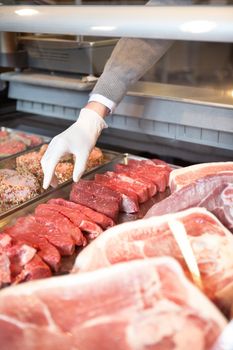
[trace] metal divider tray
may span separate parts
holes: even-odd
[[[23,154],[29,150],[31,151],[37,149],[38,146],[41,146],[46,143],[49,143],[51,139],[50,137],[44,136],[40,134],[27,132],[22,130],[14,129],[2,126],[0,128],[0,132],[5,132],[9,133],[9,135],[15,137],[16,140],[24,142],[26,146],[26,149],[17,153],[9,155],[0,155],[0,161],[3,160],[16,156],[21,156],[19,155]],[[41,143],[39,145],[33,146],[27,145],[25,142],[25,140],[23,141],[23,135],[21,138],[20,134],[22,134],[28,136],[35,136],[40,138],[41,139]],[[0,143],[1,145],[1,141],[0,139]]]
[[[46,203],[50,199],[54,198],[58,198],[69,199],[69,195],[71,190],[72,184],[72,180],[70,180],[58,186],[57,188],[48,190],[42,194],[27,202],[17,207],[16,207],[0,216],[0,233],[4,228],[6,226],[13,225],[17,218],[28,215],[28,214],[32,214],[37,206],[42,203]],[[104,155],[106,158],[106,163],[91,170],[85,173],[82,178],[85,179],[93,179],[96,173],[102,173],[113,170],[115,165],[120,163],[127,164],[127,159],[137,159],[139,160],[146,159],[141,157],[129,154],[125,154],[104,150],[103,151]],[[135,214],[130,214],[120,213],[118,220],[118,224],[125,222],[131,221],[142,218],[151,207],[155,203],[160,201],[165,198],[170,194],[170,190],[168,189],[162,193],[158,193],[153,197],[145,203],[140,205],[140,211]],[[71,271],[78,253],[82,250],[82,247],[77,247],[73,255],[68,257],[62,257],[61,266],[59,270],[55,275],[60,275],[69,273]]]
[[[49,199],[56,198],[60,197],[65,199],[69,199],[69,195],[71,190],[72,180],[68,180],[56,188],[51,188],[43,193],[24,203],[19,206],[15,207],[10,210],[3,213],[0,217],[0,232],[6,225],[13,224],[15,220],[19,217],[32,213],[37,206],[42,203],[46,203]],[[125,154],[115,152],[106,150],[103,151],[106,161],[105,163],[86,172],[82,177],[84,179],[93,179],[96,173],[102,173],[114,170],[114,166],[118,163],[122,163],[127,164],[127,159],[137,159],[139,160],[146,159],[141,157],[125,153]],[[153,197],[145,203],[140,205],[140,211],[134,214],[130,214],[120,213],[118,223],[126,222],[142,218],[151,207],[156,203],[167,197],[171,193],[169,189],[162,193],[158,193]]]
[[[36,206],[41,203],[46,202],[50,199],[57,197],[68,198],[71,188],[72,184],[72,180],[68,180],[55,188],[49,187],[49,189],[27,201],[19,205],[13,206],[9,209],[1,213],[0,214],[0,230],[5,226],[12,223],[16,218],[32,213]],[[99,173],[104,172],[108,170],[113,169],[114,164],[124,159],[125,155],[121,153],[116,152],[102,149],[104,160],[102,164],[95,167],[86,171],[83,177],[88,179],[93,177],[95,173]],[[6,168],[11,169],[15,169],[16,165],[16,160],[17,156],[13,156],[5,160],[0,160],[0,169]]]

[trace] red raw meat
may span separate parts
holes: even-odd
[[[111,188],[113,190],[117,191],[121,196],[121,205],[120,210],[123,212],[130,213],[134,213],[139,211],[138,198],[134,191],[133,191],[126,186],[120,184],[115,181],[108,176],[103,174],[96,174],[95,177],[95,181],[101,184],[104,186]]]
[[[56,271],[59,270],[61,257],[57,249],[52,245],[42,236],[38,232],[32,231],[25,231],[24,226],[25,218],[23,217],[18,219],[14,225],[10,227],[4,229],[4,233],[10,235],[13,239],[13,243],[25,243],[38,250],[38,253],[41,257],[50,267]]]
[[[95,238],[100,234],[103,232],[102,228],[95,223],[89,220],[89,218],[85,216],[85,215],[81,213],[75,212],[71,209],[60,205],[54,204],[40,204],[42,205],[38,205],[43,212],[43,207],[45,211],[46,210],[47,215],[48,214],[47,210],[51,210],[51,212],[57,212],[61,214],[72,222],[75,226],[79,227],[82,231],[89,233],[89,238]]]
[[[213,304],[185,278],[179,266],[173,259],[165,258],[135,261],[117,265],[86,274],[72,274],[39,281],[20,285],[2,290],[0,294],[0,334],[1,350],[36,350],[40,349],[53,350],[61,349],[98,350],[137,350],[155,349],[178,350],[185,349],[209,350],[225,327],[227,323],[225,319]]]
[[[102,213],[111,218],[116,222],[118,217],[121,201],[121,196],[115,191],[111,190],[108,188],[104,187],[97,183],[93,181],[89,180],[80,180],[78,183],[74,183],[70,195],[70,200],[82,205],[86,206],[99,212]]]
[[[10,283],[11,281],[11,280],[10,261],[6,253],[0,251],[0,288]]]
[[[54,246],[58,249],[59,253],[63,256],[67,255],[71,255],[74,253],[75,247],[74,240],[68,235],[61,230],[54,227],[54,225],[48,226],[46,221],[46,225],[39,223],[39,219],[32,215],[29,215],[25,217],[21,217],[19,220],[21,228],[26,232],[33,232],[38,236],[45,238]],[[44,222],[44,219],[42,218],[41,222]]]
[[[142,182],[147,186],[149,194],[150,197],[154,196],[157,192],[157,188],[155,184],[150,180],[142,175],[138,175],[137,172],[130,170],[130,168],[126,165],[120,164],[116,164],[115,169],[116,172],[119,173],[125,174],[127,176],[131,177],[131,178]]]
[[[46,263],[42,261],[42,260],[38,254],[36,254],[33,258],[33,259],[28,262],[24,267],[20,274],[18,275],[17,276],[14,282],[16,284],[23,281],[28,281],[50,277],[52,275],[50,269]]]
[[[15,281],[14,280],[19,273],[21,273],[22,270],[27,263],[33,259],[36,254],[36,249],[26,244],[16,243],[10,247],[5,250],[6,253],[10,261],[11,281]]]
[[[138,160],[137,163],[131,163],[131,160],[129,160],[129,164],[127,165],[121,165],[122,170],[124,166],[124,170],[133,172],[138,176],[142,176],[150,181],[152,181],[157,188],[159,192],[164,192],[167,186],[168,183],[167,176],[168,178],[167,171],[162,170],[158,170],[155,166],[148,166],[142,165]]]
[[[61,198],[55,198],[57,199],[52,199],[48,201],[48,204],[55,204],[63,206],[72,209],[73,212],[82,213],[86,216],[92,221],[96,223],[102,227],[104,229],[114,226],[114,221],[110,218],[105,215],[85,206],[75,203],[74,202],[65,200]]]
[[[6,141],[0,144],[0,156],[6,156],[16,154],[16,153],[24,151],[26,149],[26,145],[23,142],[14,140],[8,140],[10,141]]]
[[[117,183],[118,183],[125,187],[130,189],[137,194],[139,202],[139,203],[143,203],[147,201],[149,198],[148,186],[143,183],[129,177],[123,174],[119,173],[111,172],[109,171],[104,174],[109,177],[114,181]]]
[[[157,203],[149,209],[145,217],[156,216],[180,211],[192,207],[204,207],[215,214],[224,225],[233,232],[233,214],[232,210],[233,204],[233,172],[221,172],[220,174],[208,175],[196,180],[173,193],[162,201]]]
[[[135,168],[152,172],[152,174],[159,174],[159,173],[164,175],[166,179],[166,180],[168,184],[169,177],[170,171],[171,173],[171,169],[169,166],[165,166],[160,164],[159,165],[154,162],[150,160],[141,160],[129,159],[128,162],[128,166],[135,169]]]
[[[86,239],[83,235],[80,229],[74,225],[71,221],[58,212],[54,212],[50,210],[42,205],[38,205],[35,210],[35,215],[36,221],[37,221],[45,226],[50,227],[52,227],[60,231],[62,230],[64,234],[73,239],[74,243],[78,246],[85,246],[87,243]]]
[[[233,170],[233,162],[214,162],[212,163],[206,163],[198,164],[178,169],[173,170],[170,174],[169,185],[172,192],[176,191],[181,188],[192,183],[196,180],[206,176],[209,175],[218,175],[224,172],[224,173],[230,171],[232,174]]]
[[[43,141],[42,141],[41,137],[40,137],[36,135],[30,134],[26,134],[22,132],[18,132],[17,135],[19,135],[19,136],[24,138],[30,141],[30,146],[33,147],[40,145]]]
[[[213,215],[203,208],[193,208],[182,212],[131,222],[119,225],[106,231],[84,250],[78,256],[75,263],[74,269],[81,272],[85,272],[107,266],[124,261],[160,256],[171,256],[177,259],[182,265],[188,275],[190,276],[189,272],[182,254],[169,227],[169,222],[176,220],[183,224],[186,231],[199,267],[205,292],[210,297],[214,300],[216,300],[220,291],[227,287],[233,287],[233,236]]]

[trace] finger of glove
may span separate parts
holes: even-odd
[[[84,172],[86,168],[87,160],[88,162],[89,153],[87,152],[84,153],[75,155],[77,156],[76,157],[73,173],[73,181],[76,182],[78,181]]]
[[[42,169],[44,173],[43,186],[44,189],[47,189],[49,186],[53,178],[56,166],[63,154],[63,152],[57,152],[52,155],[48,157],[46,154],[44,156],[41,161]]]

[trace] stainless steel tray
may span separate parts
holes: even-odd
[[[29,150],[31,151],[41,146],[42,144],[50,142],[51,138],[44,136],[40,134],[27,132],[20,130],[1,126],[0,129],[0,131],[7,131],[10,135],[14,134],[23,133],[23,134],[32,136],[34,135],[40,137],[42,141],[39,145],[35,146],[26,145],[26,149],[24,151],[16,153],[16,154],[4,156],[0,156],[0,161],[3,160],[8,159],[15,156],[19,156],[19,155],[23,154]]]
[[[47,202],[49,199],[61,197],[68,200],[71,189],[72,184],[72,180],[68,180],[68,181],[60,185],[54,189],[50,189],[28,201],[0,215],[0,230],[7,225],[12,224],[14,220],[21,216],[24,216],[33,212],[37,205]],[[118,163],[122,163],[127,164],[127,159],[139,159],[137,160],[147,159],[127,153],[123,154],[107,150],[103,150],[104,154],[106,158],[106,163],[101,165],[90,170],[85,173],[82,178],[88,179],[92,179],[96,173],[103,173],[114,169],[114,165]],[[156,203],[167,197],[171,193],[168,188],[164,193],[158,193],[152,198],[145,203],[140,205],[140,211],[134,214],[130,214],[120,213],[118,223],[126,222],[142,218],[151,207]]]
[[[39,204],[44,203],[53,198],[60,198],[69,199],[69,195],[71,190],[72,180],[69,180],[58,187],[44,193],[25,203],[19,207],[17,207],[10,211],[6,212],[0,216],[0,232],[6,225],[13,225],[16,219],[25,215],[32,214],[35,209]],[[147,159],[127,153],[123,154],[105,150],[103,150],[105,156],[107,157],[108,161],[104,164],[93,169],[85,173],[82,178],[88,179],[92,179],[96,173],[103,173],[107,171],[114,170],[114,165],[120,163],[127,164],[128,159],[136,159],[140,160]],[[118,223],[126,222],[142,218],[145,214],[155,203],[160,201],[165,198],[170,194],[170,190],[168,188],[165,192],[161,193],[157,193],[155,196],[145,203],[140,205],[140,209],[138,213],[134,214],[130,214],[120,213]],[[71,271],[77,256],[82,249],[81,247],[77,247],[73,255],[68,257],[62,257],[62,262],[59,271],[55,274],[59,275],[68,273]]]
[[[58,197],[67,198],[69,197],[69,193],[71,189],[72,184],[72,180],[69,180],[59,185],[57,188],[50,188],[42,193],[27,201],[19,205],[12,207],[0,214],[0,230],[6,225],[10,223],[15,219],[26,214],[31,213],[38,204],[45,202],[52,198]],[[119,162],[125,158],[125,155],[120,153],[107,150],[102,150],[104,157],[104,163],[86,171],[83,177],[88,179],[93,177],[95,173],[99,173],[104,172],[108,170],[113,169],[113,165]],[[14,169],[16,164],[16,157],[12,157],[6,160],[0,161],[0,169],[2,166],[2,164],[7,165],[7,168]]]

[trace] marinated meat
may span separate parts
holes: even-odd
[[[169,184],[170,188],[172,192],[176,191],[181,188],[192,183],[201,178],[210,175],[218,175],[222,173],[223,172],[225,173],[229,171],[232,173],[233,171],[233,162],[215,162],[211,163],[206,163],[198,164],[178,169],[173,170],[170,175]]]
[[[15,173],[11,170],[5,170],[5,175],[1,177],[0,190],[0,201],[6,205],[16,205],[24,202],[32,198],[39,193],[40,189],[39,184],[36,179],[32,174],[27,174],[23,175]]]
[[[48,281],[42,280],[13,287],[2,290],[0,294],[0,334],[1,350],[34,350],[43,349],[50,350],[65,349],[93,350],[101,348],[101,350],[135,350],[158,349],[175,350],[188,349],[209,350],[227,324],[225,319],[209,300],[185,278],[179,266],[174,260],[166,258],[128,262],[85,274],[72,274],[65,276],[52,278]]]
[[[86,216],[92,221],[96,223],[102,227],[104,229],[114,226],[114,221],[110,218],[103,214],[89,208],[73,202],[65,200],[61,198],[55,198],[57,199],[52,199],[48,201],[48,204],[55,204],[63,206],[72,209],[73,212],[77,214],[82,213]]]
[[[108,266],[124,261],[160,256],[171,256],[177,259],[181,264],[188,276],[191,278],[190,272],[187,268],[185,260],[176,242],[170,227],[170,222],[175,220],[181,223],[186,231],[199,267],[204,288],[205,293],[215,301],[217,297],[217,294],[227,286],[233,286],[233,236],[216,218],[216,217],[203,208],[194,208],[181,212],[122,224],[107,230],[78,255],[75,263],[74,270],[84,272]]]
[[[111,218],[116,222],[118,217],[119,212],[121,203],[121,196],[117,192],[110,189],[102,186],[94,181],[88,180],[80,180],[79,182],[72,185],[72,189],[70,195],[70,200],[74,202],[88,207],[106,215]]]
[[[48,146],[49,145],[43,145],[39,151],[34,152],[30,152],[16,158],[17,170],[22,173],[31,173],[36,176],[40,183],[43,181],[43,173],[41,165],[41,160]],[[63,157],[57,165],[55,170],[55,174],[58,180],[58,183],[62,183],[68,180],[72,177],[74,167],[73,162],[73,155],[68,155]],[[87,165],[88,169],[98,165],[103,162],[103,154],[100,149],[94,148],[89,157]]]
[[[10,169],[0,169],[0,181],[4,180],[6,178],[13,176],[18,175],[18,172],[16,170]]]
[[[89,220],[90,219],[83,214],[84,213],[78,212],[74,212],[72,209],[64,207],[65,206],[54,204],[40,204],[37,208],[37,212],[40,212],[41,216],[45,214],[47,216],[50,214],[49,211],[53,212],[51,213],[57,212],[61,214],[65,217],[69,219],[73,224],[81,229],[81,230],[86,232],[90,234],[88,238],[94,238],[96,237],[103,232],[103,231],[100,226],[99,226],[95,223]]]
[[[145,217],[157,216],[180,211],[192,207],[204,207],[215,214],[224,225],[233,232],[233,171],[229,171],[227,172],[221,172],[220,174],[208,175],[194,181],[188,185],[181,188],[162,201],[154,205],[147,213]]]
[[[139,207],[137,194],[126,186],[118,183],[108,176],[104,174],[96,174],[95,177],[95,182],[99,183],[103,186],[107,187],[115,191],[121,195],[121,204],[120,211],[127,213],[134,213],[139,211]]]
[[[0,143],[0,157],[4,157],[18,153],[23,151],[26,149],[26,145],[21,141],[13,140],[7,140],[7,141]]]
[[[104,161],[104,156],[100,148],[96,147],[94,147],[89,156],[87,164],[87,169],[89,169],[97,166],[102,164]]]

